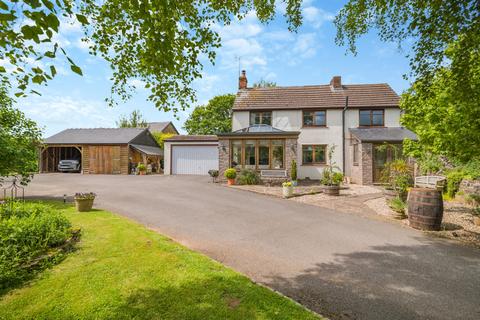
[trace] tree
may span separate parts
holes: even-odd
[[[37,171],[38,154],[37,150],[40,145],[41,137],[41,131],[35,122],[25,117],[23,113],[13,107],[13,100],[8,96],[7,91],[0,86],[0,182],[2,177],[18,175],[22,176],[22,183],[24,184],[28,182],[32,174]]]
[[[204,106],[199,106],[195,108],[185,123],[184,127],[189,134],[197,134],[204,135],[231,132],[231,121],[232,109],[235,98],[235,95],[231,94],[217,96],[209,100],[208,104]]]
[[[180,109],[186,109],[195,99],[195,93],[191,83],[202,76],[202,68],[201,57],[207,57],[212,64],[215,60],[216,51],[221,45],[221,40],[215,26],[229,24],[235,18],[242,19],[251,11],[255,12],[260,21],[265,23],[274,18],[276,13],[276,3],[272,1],[241,0],[237,1],[202,0],[194,1],[142,1],[120,0],[99,1],[87,0],[72,1],[62,0],[55,1],[51,0],[12,0],[8,2],[0,1],[0,59],[6,59],[12,68],[0,67],[0,75],[5,83],[12,76],[19,82],[17,96],[25,95],[32,84],[45,84],[56,75],[55,65],[58,61],[58,54],[65,56],[73,72],[82,74],[81,70],[62,48],[57,36],[63,25],[72,22],[82,24],[92,54],[101,56],[109,62],[113,72],[112,96],[106,100],[113,105],[118,98],[123,100],[128,99],[135,88],[129,80],[136,79],[143,81],[151,93],[148,98],[159,110],[176,112]],[[301,23],[301,0],[285,0],[286,8],[285,16],[290,30],[296,30]],[[47,64],[45,69],[40,62]]]
[[[401,122],[419,136],[419,143],[410,141],[406,143],[406,151],[417,156],[425,152],[429,152],[465,162],[472,157],[478,157],[480,152],[479,102],[480,72],[479,64],[480,52],[480,11],[478,1],[474,0],[440,1],[414,0],[395,0],[391,1],[369,0],[350,0],[335,19],[337,30],[336,42],[340,45],[348,44],[350,52],[356,53],[356,43],[359,37],[374,29],[378,30],[381,40],[397,42],[399,46],[406,42],[413,42],[410,57],[411,71],[409,75],[414,84],[402,97],[401,106],[405,112]]]
[[[135,110],[131,112],[131,113],[128,117],[123,115],[119,119],[116,123],[119,128],[138,128],[147,127],[148,125],[147,121],[144,119],[142,114],[139,110]]]
[[[171,133],[153,132],[152,131],[152,135],[159,145],[161,149],[164,149],[164,141],[176,135],[177,134]]]
[[[402,122],[405,126],[416,132],[419,138],[419,142],[408,142],[405,147],[410,154],[420,157],[426,152],[445,156],[450,159],[464,163],[474,159],[480,159],[480,42],[480,34],[476,49],[466,56],[463,55],[463,51],[455,44],[448,49],[447,55],[454,67],[464,63],[469,65],[470,75],[458,80],[452,66],[438,69],[432,78],[421,78],[416,81],[411,88],[402,95],[401,106],[404,111]]]
[[[263,79],[260,80],[260,81],[253,84],[253,87],[256,88],[262,88],[275,87],[277,86],[276,82],[267,81]]]
[[[381,41],[395,42],[400,46],[406,41],[413,41],[412,49],[413,53],[410,61],[413,76],[423,76],[432,75],[439,66],[448,61],[446,50],[452,43],[457,42],[459,53],[468,55],[471,48],[475,46],[475,42],[480,31],[480,13],[478,0],[435,1],[427,0],[394,0],[390,1],[376,0],[350,0],[340,11],[334,22],[337,27],[336,43],[340,45],[348,44],[349,50],[355,54],[357,52],[356,43],[361,36],[366,34],[372,29],[378,30]],[[468,70],[456,70],[462,72]]]

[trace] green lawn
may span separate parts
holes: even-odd
[[[67,215],[74,225],[82,228],[82,236],[75,252],[69,254],[64,261],[50,269],[45,270],[33,281],[0,297],[0,319],[196,319],[318,319],[315,315],[290,300],[252,282],[247,278],[204,256],[188,249],[165,237],[117,215],[104,211],[96,211],[88,213],[76,213],[71,206],[58,205]]]

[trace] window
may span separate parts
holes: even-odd
[[[275,140],[267,139],[257,140],[251,139],[253,140],[231,140],[231,167],[238,168],[244,168],[264,170],[267,169],[284,169],[284,140]]]
[[[326,145],[303,145],[302,148],[302,164],[325,164],[326,162]]]
[[[354,143],[356,144],[353,144],[353,164],[354,166],[358,166],[358,157],[359,159],[358,151],[359,153],[358,148],[358,143]]]
[[[245,158],[244,162],[245,168],[255,168],[256,164],[256,156],[255,152],[256,142],[255,140],[248,140],[246,141],[245,142]]]
[[[303,114],[303,126],[326,126],[326,112],[327,111],[324,110],[320,111],[304,111]]]
[[[270,112],[250,112],[250,125],[260,124],[271,125],[272,115],[272,113]]]
[[[284,141],[282,140],[273,140],[271,141],[272,149],[272,169],[281,169],[285,166],[283,165],[284,159]]]
[[[269,169],[270,165],[270,141],[268,140],[260,140],[258,143],[258,169]]]
[[[384,126],[384,110],[360,110],[359,113],[359,125],[362,126]]]
[[[241,167],[242,149],[242,142],[240,141],[232,141],[232,154],[231,165],[233,168],[237,168]]]

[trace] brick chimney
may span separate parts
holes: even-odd
[[[333,76],[330,82],[330,84],[333,90],[342,90],[341,76]]]
[[[244,70],[243,69],[239,78],[239,89],[247,89],[247,82],[246,71]]]

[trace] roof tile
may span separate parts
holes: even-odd
[[[251,88],[240,90],[237,94],[233,108],[235,110],[287,109],[328,108],[344,108],[347,95],[348,97],[348,107],[398,107],[399,103],[399,97],[388,84],[383,84],[371,84],[343,85],[343,90],[332,90],[330,85],[295,86],[285,87]]]

